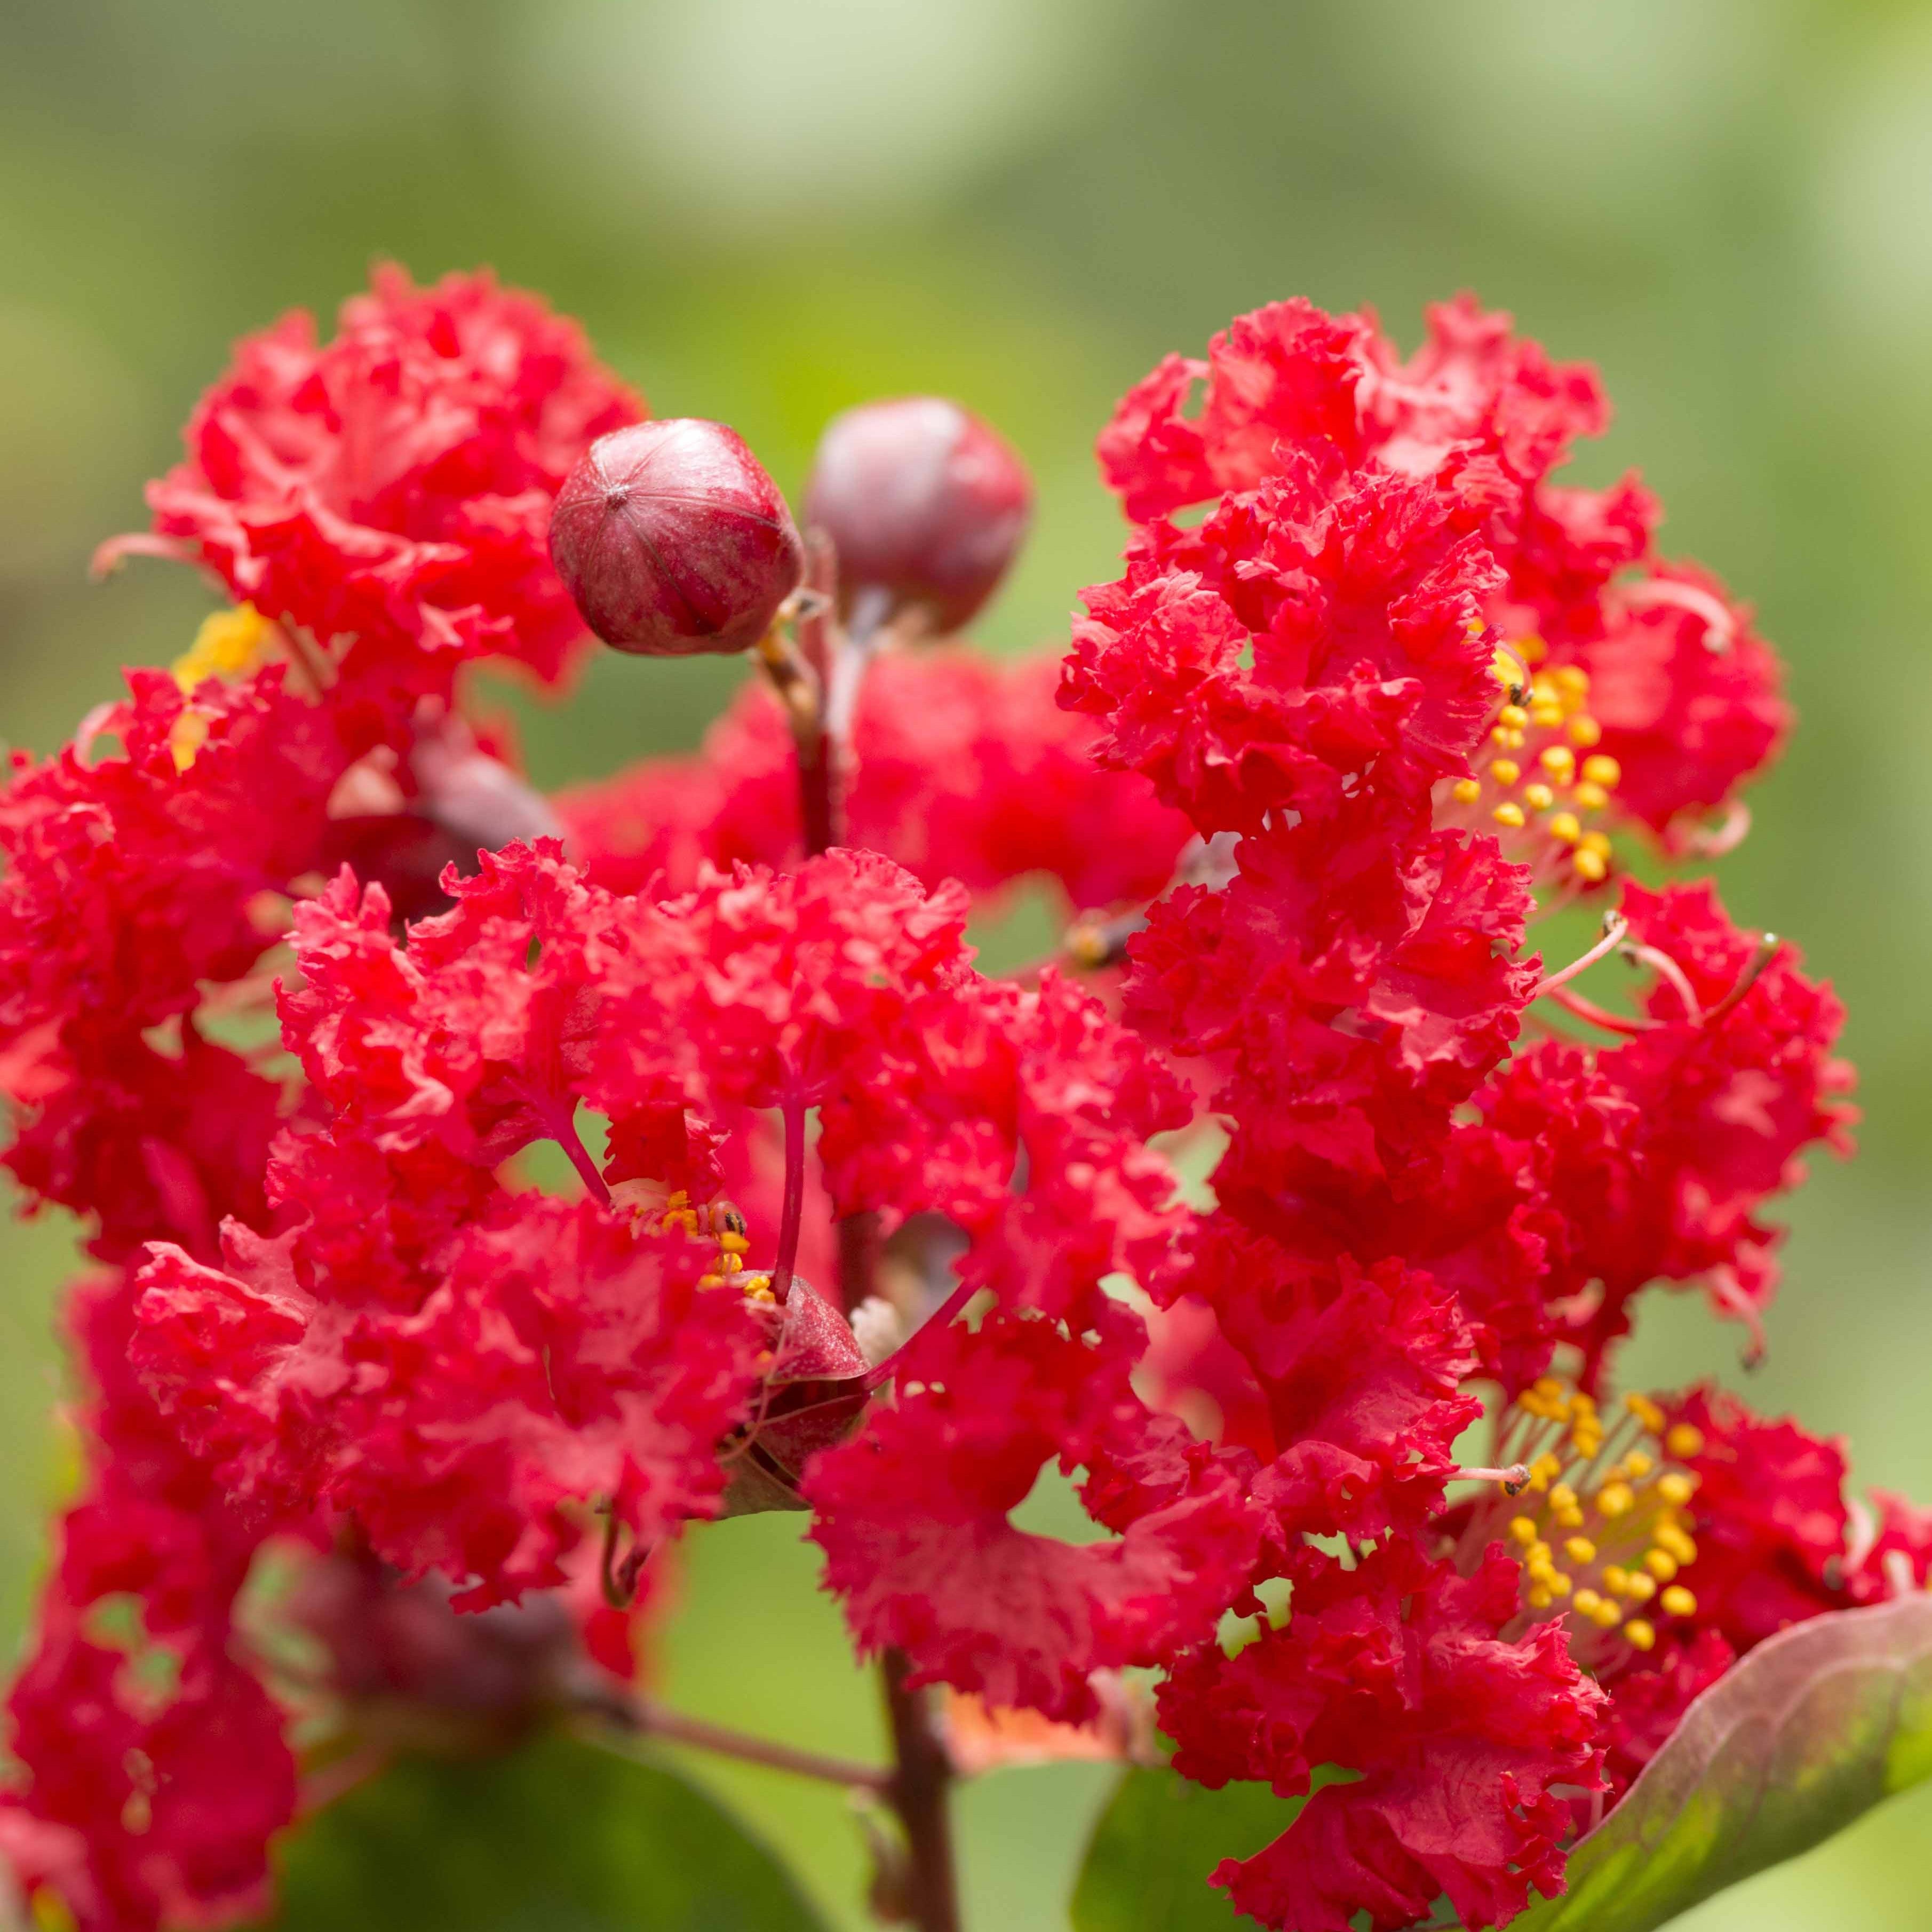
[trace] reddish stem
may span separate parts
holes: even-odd
[[[785,1161],[783,1198],[776,1261],[772,1271],[772,1293],[782,1305],[788,1298],[794,1276],[802,1224],[805,1174],[805,1109],[802,1102],[788,1098],[782,1106]]]
[[[566,1116],[553,1119],[551,1135],[575,1168],[592,1198],[607,1210],[613,1205],[610,1189],[579,1136],[573,1118]]]
[[[896,1762],[884,1793],[902,1822],[909,1852],[904,1899],[910,1922],[920,1932],[959,1932],[960,1918],[947,1797],[955,1771],[934,1724],[926,1694],[907,1686],[910,1663],[902,1652],[890,1648],[882,1658],[881,1670]]]
[[[890,1789],[893,1774],[881,1768],[804,1750],[699,1719],[670,1708],[646,1695],[602,1696],[589,1708],[647,1736],[662,1737],[743,1761],[857,1790],[885,1792]]]
[[[842,1307],[848,1315],[872,1295],[880,1242],[879,1217],[875,1211],[863,1210],[837,1218],[836,1223],[837,1244],[837,1282]]]

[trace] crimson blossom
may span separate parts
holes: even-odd
[[[557,1718],[652,1730],[854,1784],[896,1816],[874,1894],[928,1932],[958,1924],[944,1802],[975,1720],[1107,1750],[1147,1686],[1178,1776],[1265,1783],[1283,1801],[1277,1838],[1213,1874],[1242,1912],[1293,1932],[1508,1922],[1737,1658],[1790,1624],[1925,1585],[1932,1522],[1895,1498],[1848,1503],[1844,1453],[1714,1389],[1613,1391],[1617,1349],[1650,1286],[1697,1286],[1758,1346],[1778,1276],[1770,1205],[1810,1147],[1849,1144],[1838,1004],[1786,941],[1735,927],[1708,881],[1637,884],[1630,862],[1708,855],[1743,835],[1742,790],[1790,729],[1776,659],[1714,580],[1653,554],[1656,507],[1634,479],[1594,492],[1551,478],[1608,412],[1598,384],[1461,299],[1405,361],[1370,319],[1276,304],[1136,387],[1099,443],[1130,522],[1121,576],[1088,591],[1066,658],[998,664],[931,637],[931,598],[854,602],[822,530],[794,545],[783,505],[734,433],[688,423],[650,444],[652,498],[704,520],[680,449],[732,452],[783,568],[706,574],[705,647],[748,643],[758,672],[698,749],[542,799],[474,712],[468,667],[505,658],[555,682],[599,626],[706,561],[662,518],[639,541],[550,542],[550,502],[599,515],[642,405],[534,299],[464,276],[422,292],[386,269],[326,346],[297,317],[248,342],[190,423],[188,461],[152,489],[154,532],[110,546],[200,562],[240,602],[0,794],[0,1069],[22,1198],[80,1216],[96,1267],[73,1292],[86,1476],[59,1527],[34,1649],[16,1684],[0,1844],[35,1910],[98,1932],[223,1922],[262,1906],[272,1839],[327,1796],[304,1726],[364,1739],[376,1703],[416,1712],[410,1742],[502,1750]],[[883,1662],[896,1761],[878,1772],[716,1730],[652,1699],[642,1624],[688,1525],[771,1509],[803,1514],[859,1653]],[[939,569],[914,540],[1004,562],[1025,479],[983,424],[936,404],[959,445],[1000,449],[1000,488],[945,491],[884,439],[839,517],[877,516],[906,582]],[[1030,885],[1072,922],[1054,959],[1005,977],[981,970],[966,929]],[[1015,1520],[1045,1469],[1070,1479],[1093,1536],[1068,1543]],[[1529,928],[1576,904],[1601,914],[1601,936],[1573,966],[1546,967]],[[1578,973],[1615,952],[1639,974],[1628,1010],[1585,998]],[[290,1683],[263,1622],[320,1643],[320,1679]]]

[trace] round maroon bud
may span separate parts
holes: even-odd
[[[803,547],[781,492],[740,436],[727,426],[700,418],[646,421],[599,437],[566,480],[553,509],[549,533],[551,560],[589,628],[607,644],[627,652],[656,656],[738,652],[757,644],[803,574]]]
[[[862,405],[835,417],[823,435],[806,492],[806,520],[828,533],[838,550],[842,605],[864,626],[908,604],[924,607],[940,633],[959,628],[987,602],[1022,542],[1031,516],[1032,482],[1017,454],[984,422],[952,400],[916,396]]]

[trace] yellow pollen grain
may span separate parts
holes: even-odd
[[[1508,1529],[1513,1539],[1520,1544],[1526,1546],[1533,1544],[1537,1539],[1537,1528],[1533,1520],[1526,1516],[1520,1515],[1511,1520]]]
[[[1500,784],[1506,787],[1515,785],[1521,776],[1521,767],[1516,761],[1506,758],[1499,758],[1492,761],[1489,769],[1490,776]]]
[[[1548,809],[1554,802],[1554,794],[1550,787],[1538,782],[1524,787],[1523,801],[1530,810],[1538,812]]]
[[[1492,814],[1493,820],[1498,824],[1514,829],[1520,829],[1526,823],[1526,815],[1521,806],[1513,801],[1506,801],[1494,808]]]
[[[1693,1592],[1680,1585],[1674,1585],[1663,1592],[1659,1600],[1660,1606],[1665,1613],[1674,1616],[1689,1616],[1696,1613],[1696,1600]]]
[[[1660,1478],[1657,1486],[1659,1494],[1666,1502],[1673,1506],[1682,1506],[1688,1503],[1694,1495],[1696,1486],[1694,1479],[1685,1473],[1671,1472]]]
[[[1492,728],[1490,734],[1491,739],[1498,746],[1506,748],[1510,746],[1515,736],[1508,727],[1499,724]]]
[[[1692,1538],[1673,1526],[1660,1526],[1656,1532],[1658,1545],[1674,1558],[1680,1567],[1694,1563],[1697,1552],[1696,1546]]]
[[[1653,1466],[1652,1458],[1641,1450],[1634,1450],[1624,1456],[1621,1466],[1622,1473],[1628,1478],[1638,1480],[1649,1474]]]
[[[1630,1620],[1624,1627],[1624,1635],[1633,1646],[1640,1652],[1647,1652],[1654,1646],[1656,1634],[1654,1626],[1646,1620],[1637,1618]]]
[[[1472,804],[1480,799],[1482,788],[1479,782],[1472,777],[1457,781],[1453,788],[1452,795],[1457,802],[1466,805]]]
[[[1583,778],[1609,789],[1614,788],[1620,781],[1622,775],[1620,764],[1614,757],[1598,752],[1585,758],[1581,768]]]
[[[1566,1552],[1573,1561],[1580,1564],[1588,1564],[1594,1561],[1597,1554],[1596,1545],[1585,1536],[1576,1534],[1569,1538],[1564,1544]]]
[[[1592,1620],[1600,1628],[1606,1629],[1615,1628],[1622,1620],[1622,1613],[1620,1606],[1607,1599],[1600,1600],[1598,1607],[1592,1614]]]
[[[1539,1585],[1534,1587],[1528,1592],[1527,1600],[1532,1609],[1540,1610],[1549,1608],[1554,1600],[1552,1593],[1546,1587]]]
[[[1592,781],[1586,780],[1579,782],[1575,788],[1574,796],[1579,807],[1587,811],[1600,810],[1608,802],[1609,793],[1601,785]]]
[[[1511,703],[1504,705],[1498,712],[1498,722],[1512,729],[1522,729],[1530,722],[1529,713],[1520,704]]]
[[[1627,1570],[1618,1564],[1607,1564],[1603,1572],[1603,1580],[1606,1589],[1615,1594],[1623,1595],[1629,1594],[1630,1575]]]
[[[1555,813],[1547,822],[1547,830],[1552,838],[1564,844],[1575,844],[1580,837],[1582,828],[1575,814],[1568,811]]]
[[[1607,860],[1612,849],[1610,840],[1604,832],[1594,830],[1582,833],[1579,842],[1582,849],[1593,852]]]
[[[1568,1484],[1558,1483],[1551,1490],[1550,1497],[1552,1507],[1559,1510],[1574,1507],[1577,1501],[1576,1493]]]
[[[1556,1596],[1560,1598],[1569,1596],[1572,1588],[1572,1580],[1567,1574],[1556,1572],[1552,1574],[1548,1586]]]
[[[726,1253],[741,1256],[748,1252],[750,1244],[747,1237],[727,1231],[718,1237],[719,1247]]]
[[[1702,1432],[1695,1425],[1680,1423],[1672,1426],[1664,1439],[1666,1453],[1676,1460],[1687,1460],[1700,1454],[1705,1446],[1705,1438]]]
[[[1658,1583],[1670,1583],[1677,1574],[1679,1567],[1676,1559],[1666,1552],[1660,1549],[1653,1549],[1646,1553],[1643,1559],[1646,1569]]]
[[[1634,1494],[1628,1485],[1621,1481],[1613,1481],[1605,1484],[1594,1499],[1599,1512],[1606,1518],[1615,1520],[1628,1514],[1634,1504]]]
[[[1574,774],[1575,768],[1574,754],[1566,746],[1560,744],[1546,746],[1539,754],[1539,763],[1560,783],[1568,783]]]
[[[1592,884],[1600,883],[1607,876],[1608,866],[1600,854],[1590,850],[1580,850],[1575,853],[1572,861],[1574,870],[1582,878]]]
[[[1520,654],[1526,663],[1533,666],[1540,664],[1548,656],[1548,646],[1539,636],[1530,635],[1517,640],[1516,647]]]
[[[1657,1580],[1654,1576],[1640,1570],[1629,1574],[1626,1587],[1619,1592],[1640,1604],[1648,1602],[1654,1596],[1658,1587]]]
[[[1538,1540],[1532,1542],[1526,1550],[1524,1562],[1532,1570],[1552,1567],[1552,1551],[1550,1545],[1546,1541]]]
[[[1580,698],[1586,694],[1591,686],[1588,674],[1580,666],[1566,664],[1554,668],[1550,674],[1552,680],[1561,690]]]
[[[1576,1591],[1574,1599],[1574,1606],[1580,1613],[1587,1617],[1594,1617],[1598,1608],[1605,1601],[1595,1590],[1587,1588]]]
[[[1552,698],[1546,700],[1533,703],[1529,712],[1530,722],[1538,729],[1550,729],[1561,724],[1564,719],[1562,704]]]
[[[1566,730],[1570,742],[1580,748],[1587,750],[1600,742],[1602,736],[1602,728],[1599,722],[1588,714],[1579,712],[1570,718]]]

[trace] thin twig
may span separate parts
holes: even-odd
[[[880,1663],[896,1765],[884,1792],[904,1832],[909,1856],[905,1880],[905,1905],[917,1932],[959,1932],[960,1918],[948,1799],[956,1771],[935,1726],[926,1694],[908,1687],[910,1661],[901,1651],[886,1651]]]
[[[643,1736],[662,1738],[734,1759],[855,1790],[888,1792],[895,1774],[882,1768],[799,1748],[679,1712],[647,1696],[634,1695],[598,1706],[597,1714],[616,1718],[625,1727]]]

